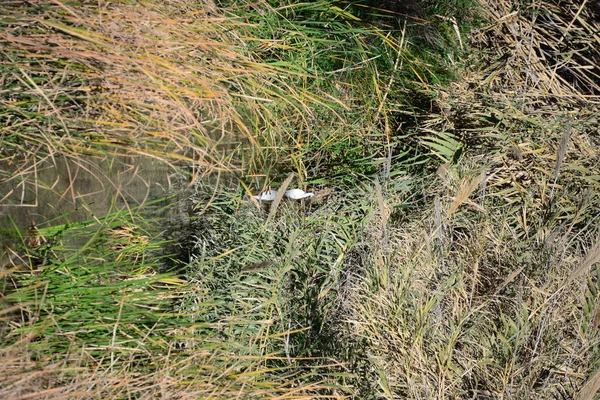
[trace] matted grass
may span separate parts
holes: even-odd
[[[441,159],[451,161],[440,166],[431,182],[421,186],[424,198],[418,211],[382,228],[377,221],[369,229],[375,233],[368,241],[372,249],[363,259],[370,260],[364,273],[356,275],[351,289],[338,301],[346,306],[342,319],[347,325],[343,338],[361,338],[360,347],[369,355],[358,366],[375,372],[370,378],[378,384],[367,389],[363,398],[597,398],[598,337],[597,298],[598,235],[600,231],[598,131],[597,88],[597,24],[586,1],[563,3],[558,7],[549,2],[506,2],[489,2],[489,24],[472,35],[471,44],[484,50],[459,81],[441,90],[437,102],[442,113],[421,114],[419,128],[430,133],[429,145]],[[553,48],[576,36],[578,40],[569,53],[555,53],[552,59],[543,56],[546,45]],[[394,196],[383,196],[382,204],[396,203]],[[381,240],[381,232],[386,232],[387,241]],[[552,27],[539,21],[554,21]]]

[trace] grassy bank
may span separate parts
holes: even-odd
[[[165,164],[172,196],[136,205],[119,185],[108,213],[79,221],[63,216],[26,228],[15,223],[5,229],[2,266],[0,398],[229,398],[486,399],[594,398],[598,384],[598,294],[600,162],[598,128],[597,10],[587,3],[508,1],[490,2],[447,1],[409,2],[386,11],[370,3],[342,2],[272,3],[154,1],[87,4],[6,3],[0,7],[0,51],[2,63],[0,182],[7,191],[3,206],[26,207],[27,189],[57,190],[56,180],[40,181],[37,170],[59,159],[96,172],[95,159],[150,157]],[[313,199],[259,204],[249,199],[270,185],[314,191]],[[69,174],[66,192],[92,211],[94,199],[77,186],[78,174]]]

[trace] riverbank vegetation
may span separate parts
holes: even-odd
[[[0,270],[0,398],[47,398],[314,399],[321,398],[402,399],[594,398],[599,382],[600,144],[598,114],[600,87],[600,9],[595,2],[446,0],[403,2],[286,1],[248,2],[124,1],[110,2],[5,2],[0,5],[0,189],[2,255]],[[257,203],[251,197],[271,187],[298,188],[315,193],[311,199]],[[39,199],[47,191],[86,214],[66,213]],[[149,159],[165,177],[145,177],[139,163]],[[153,189],[138,198],[131,193],[134,179]],[[16,218],[17,211],[42,208],[53,214],[27,214],[30,220]]]

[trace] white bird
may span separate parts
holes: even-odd
[[[285,195],[287,197],[294,200],[299,200],[313,197],[315,193],[307,193],[300,189],[293,189],[289,190],[286,190]]]
[[[272,201],[277,197],[278,191],[276,190],[269,190],[264,192],[257,196],[253,196],[253,198],[259,201]]]

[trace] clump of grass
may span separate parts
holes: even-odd
[[[298,329],[297,324],[283,324],[279,302],[277,276],[248,276],[234,263],[235,259],[218,253],[230,243],[223,241],[204,258],[193,261],[184,273],[159,273],[165,262],[160,256],[164,244],[157,240],[159,234],[144,214],[150,215],[147,207],[143,214],[118,212],[103,219],[66,227],[52,228],[62,233],[53,237],[50,228],[40,230],[52,245],[29,249],[33,263],[22,265],[15,258],[12,267],[3,272],[3,301],[10,305],[3,314],[2,363],[1,396],[15,398],[30,396],[110,398],[132,396],[147,398],[160,394],[178,398],[254,396],[260,398],[295,396],[299,398],[319,398],[328,393],[346,393],[346,389],[333,385],[334,381],[313,368],[314,363],[298,359],[289,347],[289,339]],[[75,249],[67,248],[69,235],[88,236],[87,244]],[[335,360],[323,360],[322,368],[341,369]],[[97,387],[91,392],[83,389],[90,385]],[[246,238],[253,231],[246,225]],[[248,262],[257,255],[248,252]],[[295,368],[297,363],[305,363],[305,368]]]
[[[341,336],[345,333],[340,311],[345,306],[335,300],[347,294],[352,275],[363,271],[358,259],[367,239],[363,237],[365,223],[376,216],[375,199],[366,193],[331,193],[324,199],[300,204],[285,199],[275,208],[263,214],[251,201],[237,197],[235,187],[228,192],[220,192],[219,199],[205,209],[199,219],[197,234],[189,250],[192,260],[186,268],[186,279],[208,289],[200,297],[208,301],[215,298],[227,300],[214,304],[214,312],[197,315],[204,321],[211,320],[218,315],[243,315],[249,320],[242,326],[224,327],[222,334],[231,335],[237,330],[239,335],[250,335],[267,327],[261,328],[266,312],[270,321],[269,334],[278,339],[283,347],[282,357],[271,361],[269,365],[301,371],[312,376],[315,367],[331,389],[328,394],[338,396],[360,396],[366,385],[365,375],[353,366],[355,358],[343,356],[351,348],[358,349],[358,338]],[[183,303],[184,309],[193,309],[196,295]],[[209,191],[202,187],[197,193],[199,204]],[[349,363],[340,366],[339,360]]]
[[[355,367],[371,379],[372,386],[365,388],[365,398],[393,397],[464,398],[478,397],[499,398],[509,392],[516,397],[574,397],[583,385],[585,377],[594,372],[597,359],[598,333],[592,328],[595,315],[596,272],[592,259],[596,257],[597,197],[581,196],[580,192],[564,188],[551,216],[547,215],[547,204],[539,200],[550,191],[554,162],[540,154],[539,159],[531,153],[528,182],[514,185],[528,188],[511,196],[510,186],[498,185],[501,175],[508,179],[516,173],[496,163],[486,164],[481,157],[450,168],[445,176],[432,183],[425,214],[407,216],[401,223],[385,219],[386,209],[403,201],[392,193],[380,194],[380,200],[372,199],[373,209],[383,217],[367,219],[360,236],[366,241],[360,248],[359,268],[350,269],[345,290],[336,297],[338,334],[342,343],[355,342],[354,357],[361,357],[362,365]],[[566,173],[562,179],[581,179],[576,186],[588,187],[585,177]],[[589,161],[579,153],[568,161],[573,166]],[[482,165],[489,165],[489,176],[476,170]],[[577,273],[583,267],[593,269],[591,276]],[[566,204],[579,203],[578,211]]]
[[[84,163],[82,155],[103,157],[105,153],[146,155],[176,165],[193,165],[194,178],[223,170],[241,175],[263,174],[282,169],[294,170],[301,176],[339,174],[339,170],[362,174],[374,171],[340,161],[349,151],[352,157],[357,140],[369,143],[360,153],[371,161],[408,151],[394,121],[394,108],[401,108],[412,80],[424,85],[445,73],[433,63],[422,62],[404,33],[364,23],[349,10],[332,3],[290,3],[264,4],[260,9],[244,3],[218,7],[209,3],[189,8],[186,2],[146,2],[143,7],[126,2],[108,6],[86,7],[65,4],[19,7],[6,5],[1,40],[3,79],[2,112],[4,152],[2,163],[19,164],[22,171],[30,171],[32,154],[36,160],[64,155]],[[353,140],[337,149],[330,144],[340,138]],[[55,71],[62,71],[60,81]]]

